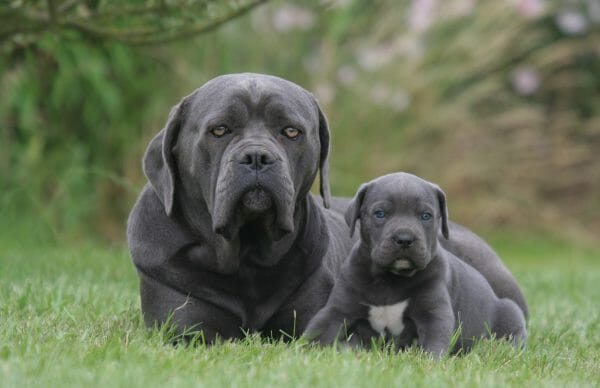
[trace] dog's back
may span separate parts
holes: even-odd
[[[448,267],[447,287],[451,298],[456,321],[456,330],[460,331],[461,343],[456,345],[466,350],[471,347],[474,339],[493,336],[497,338],[511,338],[515,344],[524,344],[527,338],[525,318],[523,312],[514,301],[507,298],[498,298],[485,278],[479,272],[459,258],[440,247],[440,259],[447,261]]]

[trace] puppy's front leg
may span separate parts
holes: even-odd
[[[332,307],[326,306],[318,312],[316,316],[309,323],[303,335],[303,337],[316,342],[324,346],[334,344],[337,340],[345,338],[347,328],[350,323],[348,322],[345,314],[338,310]]]
[[[414,318],[415,323],[417,327],[418,339],[418,343],[421,348],[435,357],[440,358],[449,351],[450,342],[455,325],[455,319],[451,304],[450,299],[445,290],[433,298],[426,298],[419,311]]]

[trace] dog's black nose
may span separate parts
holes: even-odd
[[[402,233],[394,234],[393,239],[397,245],[401,246],[402,248],[406,248],[410,247],[413,243],[415,239],[413,235],[409,233]]]
[[[249,168],[253,170],[259,171],[263,169],[269,165],[274,163],[274,158],[270,154],[266,152],[256,151],[250,151],[242,154],[239,160],[239,164],[245,165]]]

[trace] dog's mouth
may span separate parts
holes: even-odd
[[[277,241],[293,230],[291,218],[288,214],[289,201],[283,200],[276,190],[259,184],[255,184],[242,191],[232,200],[224,203],[229,206],[222,207],[228,212],[224,213],[216,212],[217,215],[221,215],[213,225],[215,233],[221,235],[227,240],[234,238],[241,233],[243,237],[248,235],[265,236],[272,240]],[[251,229],[250,234],[244,232]],[[251,243],[255,239],[249,239]]]
[[[414,276],[418,269],[411,260],[407,259],[401,259],[395,260],[394,262],[388,270],[392,274],[405,277],[410,277]]]
[[[400,270],[390,269],[389,272],[395,275],[406,277],[411,277],[415,275],[417,271],[417,269],[412,269]]]
[[[276,239],[294,230],[295,190],[293,181],[285,163],[272,163],[267,170],[262,172],[251,171],[243,165],[236,163],[231,163],[232,167],[225,168],[223,172],[218,176],[214,189],[211,214],[213,223],[213,231],[227,240],[231,241],[237,237],[241,227],[249,224],[258,225],[273,233],[267,237]],[[232,156],[228,159],[234,160]]]
[[[273,200],[270,194],[265,191],[262,187],[257,187],[250,190],[244,194],[241,201],[245,209],[251,213],[262,213],[270,209],[273,204]]]
[[[374,276],[379,276],[389,274],[396,276],[405,277],[411,277],[415,275],[418,271],[422,269],[417,266],[412,260],[404,258],[399,258],[394,260],[391,264],[386,264],[378,263],[375,261],[372,262],[371,271]]]

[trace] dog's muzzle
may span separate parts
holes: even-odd
[[[236,235],[240,227],[250,220],[255,220],[262,217],[274,217],[272,227],[278,229],[277,235],[290,233],[293,229],[294,193],[294,188],[285,160],[263,144],[245,144],[230,151],[232,156],[224,161],[225,167],[217,182],[213,214],[213,228],[216,233],[221,235],[226,239],[231,239]]]
[[[393,274],[408,277],[412,276],[418,271],[414,263],[408,259],[396,259],[392,264],[388,271]]]
[[[266,211],[270,209],[273,205],[273,201],[271,195],[267,193],[264,189],[258,187],[251,190],[244,194],[242,198],[242,202],[244,206],[248,211],[256,213],[261,213]]]

